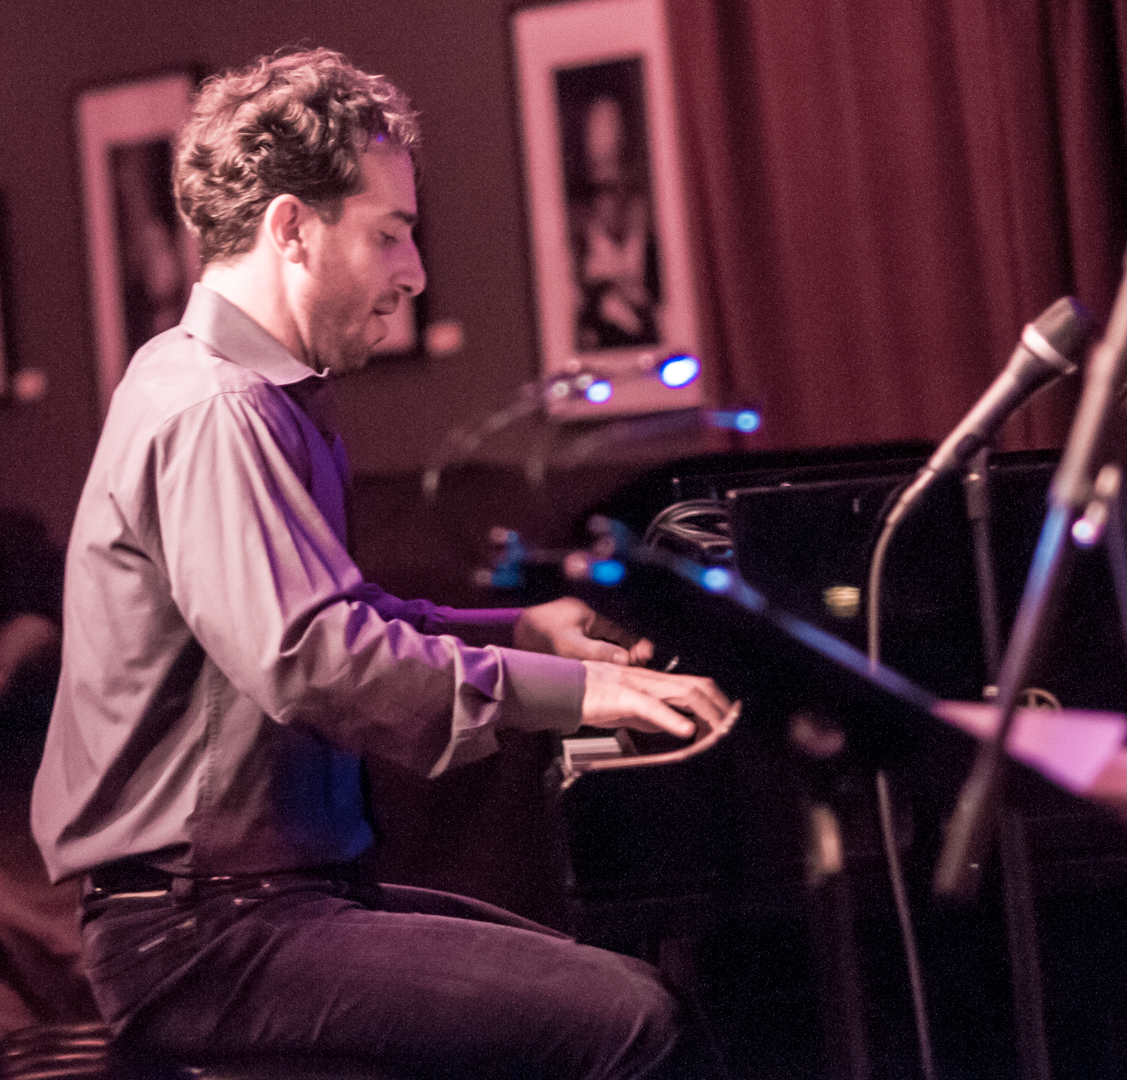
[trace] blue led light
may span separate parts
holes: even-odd
[[[720,567],[712,567],[703,572],[701,582],[705,588],[715,592],[725,591],[730,586],[732,579],[730,572]]]
[[[662,363],[659,368],[659,377],[662,383],[668,387],[675,388],[686,386],[695,380],[700,372],[700,362],[698,358],[689,354],[679,354],[669,358]]]
[[[748,433],[756,431],[760,427],[761,419],[759,413],[754,410],[747,409],[736,413],[734,423],[736,429],[742,432]]]
[[[612,384],[607,380],[597,380],[588,387],[585,392],[585,396],[587,400],[593,403],[600,404],[606,402],[612,396],[613,390]]]
[[[624,578],[626,571],[624,564],[617,560],[609,559],[595,562],[591,564],[589,572],[591,578],[595,583],[606,586],[618,585]]]
[[[762,416],[756,409],[747,408],[738,411],[728,410],[708,410],[705,414],[706,421],[713,427],[722,429],[738,431],[745,434],[750,434],[760,429],[762,422]]]

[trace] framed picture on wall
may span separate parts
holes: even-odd
[[[678,388],[667,387],[655,375],[665,359],[680,355],[700,356],[700,340],[664,0],[572,0],[564,3],[517,8],[511,19],[523,141],[527,206],[538,313],[542,373],[548,377],[588,372],[611,382],[613,395],[595,404],[575,392],[550,399],[552,413],[562,418],[681,409],[701,404],[700,379]]]
[[[177,214],[172,193],[172,167],[176,137],[187,118],[195,80],[188,73],[176,73],[85,91],[77,101],[77,121],[82,167],[92,309],[95,320],[99,403],[103,417],[132,354],[152,336],[178,323],[199,270],[196,245]],[[376,351],[384,353],[409,353],[416,350],[418,336],[414,304],[402,303],[392,318],[388,335]]]
[[[102,416],[132,354],[150,337],[178,323],[199,266],[194,242],[178,217],[173,200],[171,182],[175,137],[187,117],[194,81],[188,73],[175,73],[86,91],[78,98],[76,115],[81,158],[91,300],[95,323],[99,402]]]

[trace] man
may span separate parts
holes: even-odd
[[[177,205],[199,241],[204,270],[181,323],[138,351],[114,397],[77,514],[67,559],[62,678],[33,801],[33,827],[53,880],[84,874],[83,951],[100,1008],[117,1033],[179,1056],[272,1051],[354,1055],[435,1076],[626,1077],[670,1067],[678,1032],[675,1005],[646,964],[582,946],[503,911],[461,897],[357,882],[349,866],[374,840],[361,786],[359,751],[372,751],[431,775],[492,752],[496,730],[631,726],[689,736],[696,726],[728,723],[729,702],[709,680],[675,677],[629,665],[649,656],[649,646],[595,640],[595,613],[572,599],[520,611],[465,612],[395,599],[362,580],[346,550],[342,444],[322,419],[323,376],[361,368],[400,302],[426,282],[415,245],[414,117],[400,92],[325,50],[272,58],[205,84],[181,143],[176,174]]]

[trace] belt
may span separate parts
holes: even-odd
[[[339,887],[357,882],[355,868],[348,866],[321,867],[272,873],[204,876],[195,877],[175,875],[141,862],[123,861],[94,868],[83,878],[81,892],[83,902],[102,900],[155,897],[170,894],[177,899],[188,899],[202,892],[216,892],[249,888],[267,890],[316,882]]]
[[[148,897],[171,893],[177,880],[174,875],[142,863],[126,862],[101,866],[94,869],[83,878],[81,890],[82,900],[107,899],[116,896]],[[182,882],[192,879],[181,878]]]

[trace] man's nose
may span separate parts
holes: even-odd
[[[421,261],[421,257],[415,244],[412,240],[402,266],[396,274],[394,283],[396,287],[410,296],[416,296],[424,290],[426,283],[426,273]]]

